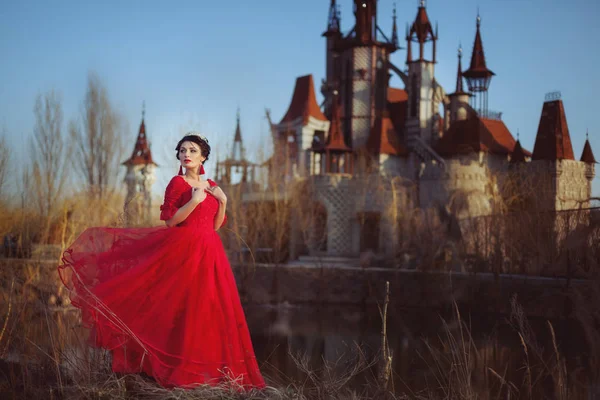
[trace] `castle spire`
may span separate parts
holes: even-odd
[[[392,33],[391,42],[397,49],[399,46],[399,42],[398,38],[397,25],[396,4],[397,3],[394,3],[393,14],[393,22]]]
[[[342,130],[338,91],[334,89],[333,94],[331,108],[331,120],[327,137],[325,143],[312,148],[317,153],[325,154],[325,167],[324,171],[319,168],[320,173],[353,173],[352,149],[346,145]]]
[[[327,30],[326,33],[332,33],[340,31],[340,15],[338,5],[336,4],[336,0],[331,0],[331,2],[329,10]]]
[[[424,47],[426,42],[433,42],[433,48],[432,61],[435,62],[436,56],[436,49],[437,33],[435,33],[427,14],[424,0],[422,0],[418,9],[417,15],[413,23],[407,36],[407,44],[410,52],[411,42],[418,43],[419,45],[419,61],[425,61],[424,52]],[[412,54],[407,55],[407,61],[411,62]]]
[[[513,164],[516,163],[521,163],[526,161],[526,155],[521,145],[520,140],[520,134],[518,128],[517,130],[517,140],[512,153],[510,159],[509,163]]]
[[[123,161],[123,165],[145,165],[150,164],[155,165],[157,164],[153,161],[146,133],[145,124],[144,117],[145,119],[145,100],[142,106],[142,117],[136,141],[133,152],[129,159],[124,162]]]
[[[341,120],[339,106],[339,98],[337,90],[335,90],[334,93],[331,112],[331,120],[327,140],[325,145],[325,149],[328,150],[347,152],[352,150],[346,145],[344,138],[341,127]]]
[[[458,67],[457,74],[456,89],[456,93],[464,93],[463,86],[463,78],[461,62],[462,56],[462,45],[459,44],[458,53]]]
[[[243,145],[240,124],[240,110],[238,106],[236,117],[236,127],[231,157],[232,160],[240,161],[245,160],[245,150]]]
[[[476,34],[474,42],[471,60],[469,69],[462,74],[467,80],[469,91],[479,93],[478,100],[474,99],[474,103],[479,103],[472,105],[477,107],[480,114],[485,117],[487,114],[487,93],[492,77],[496,74],[488,69],[486,64],[485,55],[480,32],[481,18],[478,11],[476,26]]]
[[[590,164],[594,164],[598,162],[596,161],[589,142],[589,136],[587,130],[586,133],[586,139],[580,161]]]

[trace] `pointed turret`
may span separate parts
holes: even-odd
[[[335,91],[333,99],[331,113],[331,121],[328,134],[327,140],[325,146],[325,150],[341,151],[343,152],[352,151],[346,144],[344,138],[341,125],[341,120],[339,102],[339,97],[337,91]]]
[[[431,61],[435,63],[436,61],[436,48],[437,34],[434,32],[426,11],[425,0],[421,0],[415,20],[413,23],[407,36],[407,43],[408,47],[407,62],[412,62],[412,51],[410,50],[411,42],[418,43],[419,45],[419,59],[416,61],[425,61],[424,50],[425,43],[432,41],[433,45],[432,57]]]
[[[431,89],[437,85],[435,81],[436,46],[437,36],[434,32],[425,7],[425,1],[421,0],[416,17],[410,28],[407,38],[408,49],[407,54],[408,78],[406,84],[409,99],[408,103],[407,124],[405,133],[407,137],[417,136],[430,145],[439,138],[439,132],[443,125],[439,124],[439,116],[437,112],[440,100]],[[432,42],[432,54],[430,59],[425,59],[425,46],[428,42]],[[414,44],[418,44],[419,52],[418,59],[413,60],[414,52],[410,49]]]
[[[312,75],[308,75],[297,78],[291,102],[285,115],[279,124],[287,123],[291,123],[297,120],[301,120],[302,124],[307,124],[310,117],[320,121],[329,121],[323,114],[318,105],[314,88],[314,83]]]
[[[328,17],[328,22],[327,29],[323,35],[326,36],[336,34],[340,32],[341,26],[341,18],[338,5],[336,4],[336,0],[331,0]]]
[[[153,161],[149,145],[146,134],[145,121],[144,119],[145,115],[145,107],[143,107],[142,114],[142,118],[139,129],[134,149],[130,158],[121,164],[125,165],[129,165],[133,166],[138,165],[144,165],[151,164],[156,166],[157,164]]]
[[[463,46],[459,45],[458,54],[458,68],[457,73],[456,88],[455,93],[462,93],[464,92],[463,87],[463,76],[461,63],[462,55],[462,47]]]
[[[488,69],[486,63],[484,50],[480,32],[481,18],[479,14],[477,15],[476,32],[470,65],[468,70],[462,73],[466,79],[470,93],[476,93],[476,97],[473,97],[472,105],[479,113],[482,117],[487,117],[488,111],[488,95],[487,93],[491,80],[495,73]]]
[[[469,114],[469,108],[468,106],[470,94],[464,91],[463,85],[462,62],[461,63],[462,55],[462,46],[459,44],[458,53],[458,65],[456,83],[456,92],[449,94],[450,102],[450,106],[448,110],[446,110],[444,125],[445,129],[447,130],[453,122],[467,119]]]
[[[480,14],[477,17],[476,32],[470,65],[468,70],[463,73],[469,85],[469,90],[476,91],[487,90],[492,77],[496,74],[487,68],[484,50],[480,32],[481,20]]]
[[[526,161],[526,155],[520,143],[520,138],[519,140],[518,138],[513,151],[511,154],[510,163],[521,163]]]
[[[566,160],[575,160],[563,104],[560,98],[556,99],[554,94],[549,94],[543,106],[532,157],[532,160],[546,160],[553,161],[565,159]]]
[[[338,92],[337,90],[333,93],[331,109],[331,120],[327,137],[326,142],[313,149],[316,153],[325,154],[325,173],[352,173],[353,169],[352,160],[352,149],[346,145],[341,127],[341,121]]]
[[[393,15],[393,23],[391,40],[391,44],[395,46],[397,49],[399,46],[399,42],[397,28],[397,27],[396,4],[394,2]]]
[[[124,206],[126,225],[130,226],[139,223],[149,224],[151,220],[152,211],[152,202],[151,189],[155,179],[154,169],[158,166],[153,160],[150,149],[150,145],[146,135],[145,118],[145,103],[142,110],[142,117],[134,149],[130,158],[122,163],[127,169],[124,180],[127,186],[127,193]]]
[[[240,121],[240,111],[238,106],[236,118],[236,127],[233,145],[232,147],[231,160],[241,161],[245,160],[245,150],[243,145],[241,132]]]
[[[588,164],[593,164],[597,163],[594,156],[589,140],[588,134],[586,131],[586,139],[581,157],[580,161],[584,162]]]

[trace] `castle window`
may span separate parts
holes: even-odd
[[[360,252],[370,251],[377,252],[379,248],[380,218],[380,214],[376,212],[364,212],[359,214],[360,232]]]

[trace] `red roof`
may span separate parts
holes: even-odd
[[[128,160],[123,163],[123,165],[141,165],[152,164],[156,165],[152,158],[151,152],[148,144],[145,129],[145,124],[143,118],[142,120],[134,149],[131,156]]]
[[[586,139],[583,150],[582,155],[580,160],[583,162],[592,164],[593,163],[597,163],[594,156],[588,139]]]
[[[469,69],[463,72],[463,76],[467,78],[483,78],[495,75],[492,71],[487,68],[486,63],[484,51],[480,31],[480,19],[478,16],[476,35],[473,47],[472,55]]]
[[[373,154],[385,154],[401,156],[407,156],[409,153],[403,143],[404,129],[406,117],[406,109],[408,97],[406,90],[394,88],[388,88],[387,97],[387,108],[381,117],[376,119],[365,147]]]
[[[312,75],[297,77],[294,91],[290,105],[280,124],[292,122],[301,117],[304,125],[308,122],[309,116],[321,121],[329,121],[321,111],[317,102],[314,88],[314,84]]]
[[[532,157],[532,160],[547,160],[554,161],[560,159],[575,160],[562,99],[544,102],[538,129]]]
[[[387,91],[387,98],[388,102],[392,103],[399,102],[407,101],[408,99],[408,95],[406,91],[402,89],[395,88],[389,87]]]
[[[400,156],[407,156],[409,153],[407,149],[403,144],[399,135],[394,127],[392,120],[385,112],[385,115],[376,119],[367,142],[366,146],[369,151],[375,154],[384,154]]]
[[[411,27],[410,32],[411,37],[414,32],[419,42],[424,42],[434,37],[434,33],[425,8],[424,6],[420,6],[418,9],[417,15]]]
[[[511,154],[514,150],[516,145],[516,141],[506,126],[503,121],[487,119],[476,116],[470,119],[453,122],[444,136],[440,139],[435,147],[437,152],[443,156],[449,156],[481,151],[495,154],[506,155]],[[530,152],[523,150],[524,153],[529,156]]]
[[[352,150],[345,144],[343,133],[341,129],[340,111],[339,106],[339,100],[337,96],[334,96],[332,104],[331,113],[331,121],[327,141],[324,147],[325,150],[335,151],[342,152],[351,152]]]

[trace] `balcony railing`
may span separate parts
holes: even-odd
[[[477,109],[476,111],[479,116],[483,118],[494,120],[502,120],[502,112],[495,111],[487,109]]]

